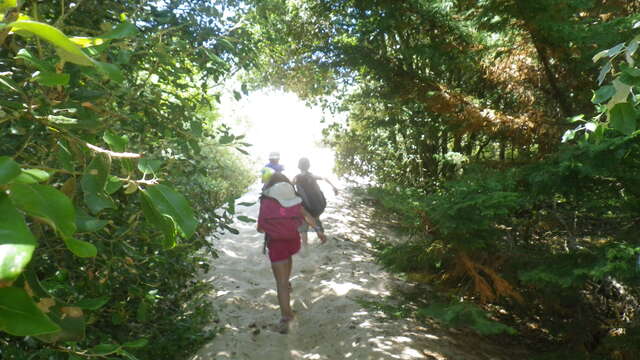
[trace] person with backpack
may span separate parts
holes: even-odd
[[[319,217],[326,208],[326,199],[317,182],[319,180],[326,181],[333,189],[336,196],[340,192],[327,178],[315,175],[309,172],[310,162],[308,158],[304,157],[299,159],[298,166],[300,173],[294,177],[293,183],[295,184],[295,189],[302,199],[302,205],[313,217],[321,230],[322,224]],[[305,248],[308,244],[308,234],[309,228],[307,224],[303,223],[298,230],[301,235],[302,243]],[[321,238],[321,244],[327,240]]]
[[[275,330],[284,334],[288,332],[289,324],[294,317],[290,302],[291,285],[290,280],[292,269],[292,256],[300,250],[301,240],[298,228],[305,222],[313,227],[322,241],[326,240],[325,235],[314,219],[302,206],[302,200],[296,193],[293,186],[287,177],[281,173],[275,172],[268,181],[260,199],[260,206],[257,225],[257,231],[265,234],[266,243],[273,273],[276,281],[276,287],[281,316],[280,322],[276,325]]]

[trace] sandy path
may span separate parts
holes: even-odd
[[[374,263],[366,239],[371,237],[392,236],[390,232],[370,222],[372,208],[346,191],[338,197],[329,199],[329,205],[322,217],[330,240],[325,246],[319,244],[314,234],[310,234],[311,244],[306,254],[295,255],[292,281],[293,291],[293,308],[298,314],[289,334],[283,335],[270,331],[268,327],[279,319],[274,281],[267,257],[262,254],[262,235],[255,232],[254,224],[236,224],[240,231],[239,235],[229,235],[216,242],[221,257],[213,261],[214,268],[209,275],[217,290],[212,296],[224,330],[210,343],[201,349],[191,360],[228,359],[253,359],[272,360],[305,359],[511,359],[498,347],[484,342],[476,337],[406,320],[386,320],[381,313],[364,309],[357,300],[379,300],[388,294],[397,282]],[[256,218],[258,210],[256,206],[238,208],[240,213]],[[255,201],[259,187],[255,187],[240,201]]]

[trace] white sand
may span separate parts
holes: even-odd
[[[310,233],[311,244],[306,253],[294,256],[292,305],[297,315],[288,334],[284,335],[271,331],[268,326],[277,322],[279,317],[274,280],[267,257],[262,254],[262,235],[255,232],[255,224],[238,223],[239,235],[229,234],[215,243],[221,257],[212,261],[214,267],[209,276],[217,291],[212,296],[220,318],[219,326],[224,327],[223,331],[210,343],[201,349],[191,360],[228,359],[254,359],[271,360],[304,359],[509,359],[494,345],[482,343],[481,338],[445,330],[431,324],[420,324],[407,320],[385,319],[381,313],[364,309],[356,300],[382,300],[397,281],[374,263],[365,239],[374,236],[392,236],[383,226],[369,223],[371,208],[362,202],[355,201],[347,191],[336,197],[329,197],[329,206],[322,217],[330,241],[322,246],[314,234]],[[257,218],[258,204],[251,207],[238,207],[238,213]],[[255,201],[260,186],[256,187],[240,201]]]

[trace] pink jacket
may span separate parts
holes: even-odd
[[[271,239],[295,239],[299,238],[298,228],[304,220],[302,214],[301,204],[296,205],[289,207],[284,207],[275,199],[263,196],[260,202],[260,207],[258,219],[258,228],[262,229]]]

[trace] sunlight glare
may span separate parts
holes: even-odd
[[[258,168],[268,163],[268,153],[275,151],[280,152],[281,156],[280,162],[285,168],[284,174],[291,178],[298,173],[297,164],[300,157],[309,157],[311,164],[310,171],[321,176],[329,176],[334,184],[338,186],[332,176],[334,164],[333,152],[321,145],[322,137],[322,128],[326,125],[321,122],[325,115],[319,107],[309,107],[294,94],[273,90],[263,90],[253,92],[238,102],[226,106],[221,109],[222,118],[242,118],[239,131],[246,133],[246,142],[253,144],[249,151]]]
[[[322,281],[321,284],[328,287],[338,296],[342,296],[346,295],[349,291],[354,290],[365,291],[362,287],[356,284],[350,283],[339,283],[331,281]]]

